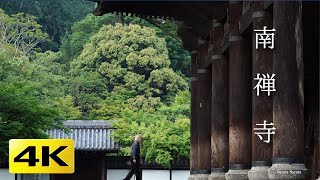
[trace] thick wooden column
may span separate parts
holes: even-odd
[[[249,178],[247,173],[251,166],[251,93],[252,89],[251,82],[251,47],[250,42],[239,35],[239,26],[238,22],[242,12],[242,3],[233,3],[229,5],[230,21],[229,51],[229,119],[229,170],[226,175],[226,179],[233,180],[240,180]]]
[[[301,9],[301,2],[274,2],[273,11],[273,19],[274,27],[276,30],[275,37],[275,41],[273,53],[273,68],[276,75],[276,91],[273,96],[273,120],[276,131],[273,143],[273,164],[269,171],[269,179],[282,179],[286,178],[293,179],[304,179],[305,175],[306,169],[303,163],[304,149],[304,135],[304,126],[303,111],[304,103],[303,80],[303,65],[302,38]],[[288,170],[289,174],[284,174],[278,172],[280,171]],[[291,163],[299,163],[294,165]]]
[[[320,127],[319,110],[320,110],[319,103],[319,95],[318,93],[317,98],[318,100],[316,101],[317,103],[315,111],[315,119],[314,124],[316,128],[315,129],[314,147],[315,153],[315,171],[316,176],[318,176],[317,180],[320,180]],[[316,89],[316,92],[319,92],[319,84],[320,72],[318,68],[318,78],[316,78],[318,82],[318,85]],[[319,52],[319,58],[320,56],[320,50]]]
[[[198,110],[199,108],[198,115],[198,167],[199,167],[197,180],[202,180],[207,179],[210,173],[210,167],[211,145],[211,115],[211,70],[201,68],[197,70],[198,78]],[[200,58],[199,60],[202,61],[200,64],[205,61],[208,54],[208,42],[200,40],[199,43],[199,47],[198,51]]]
[[[212,38],[213,52],[212,57],[212,105],[211,112],[212,110],[211,133],[211,171],[210,180],[221,179],[225,179],[225,173],[228,169],[229,159],[229,143],[228,145],[229,137],[229,99],[229,73],[229,68],[228,59],[221,54],[221,46],[224,30],[223,24],[218,22],[213,22]]]
[[[315,136],[314,143],[315,149],[314,147],[315,153],[315,171],[316,176],[318,176],[317,180],[320,180],[320,128],[319,111],[319,99],[318,101],[317,107],[315,118],[315,123],[314,123],[316,127],[315,130]],[[319,85],[317,88],[318,92],[319,92]],[[318,98],[319,98],[319,94],[318,95],[317,99]],[[319,51],[319,55],[320,57],[320,53]],[[320,79],[320,75],[319,73],[319,77]],[[319,82],[319,79],[318,80]]]
[[[190,175],[189,180],[193,180],[194,176],[196,173],[198,169],[198,107],[198,101],[197,97],[198,97],[197,91],[198,83],[197,71],[198,67],[197,60],[197,50],[192,50],[194,51],[191,51],[192,60],[191,65],[191,113],[190,142]]]
[[[271,165],[272,153],[272,139],[270,143],[266,143],[260,140],[258,136],[254,134],[254,130],[253,130],[256,126],[256,124],[263,124],[265,119],[269,123],[273,123],[273,114],[272,93],[269,97],[266,92],[260,92],[258,97],[256,89],[252,93],[252,164],[252,168],[249,172],[249,179],[268,179],[268,169]],[[256,50],[256,33],[253,31],[252,38],[252,87],[256,86],[259,81],[254,80],[258,73],[263,74],[267,74],[271,75],[273,72],[272,66],[273,68],[272,60],[273,56],[272,49],[266,48],[265,50],[261,45]],[[255,10],[252,15],[253,21],[253,30],[262,30],[266,25],[268,30],[273,28],[272,19],[272,15],[265,11],[261,11],[263,8],[263,2],[255,2],[253,6]]]
[[[318,176],[317,180],[320,180],[320,128],[319,111],[319,100],[318,101],[317,106],[317,110],[315,110],[315,119],[314,123],[315,127],[314,146],[314,148],[315,156],[314,154],[315,160],[315,172],[316,176]],[[319,92],[319,87],[319,85],[316,89],[318,90],[317,92]],[[318,73],[320,79],[320,74],[318,71]],[[319,99],[319,94],[317,98]],[[320,53],[319,51],[319,55],[320,57]],[[318,81],[320,80],[318,79],[317,79]]]

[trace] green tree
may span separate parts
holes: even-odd
[[[37,49],[37,45],[48,40],[48,34],[41,32],[41,25],[36,22],[37,18],[28,14],[20,13],[9,16],[0,8],[0,45],[11,44],[17,52],[19,51],[27,55],[31,54]]]
[[[62,97],[60,98],[57,104],[57,107],[56,107],[59,111],[59,115],[63,117],[64,119],[71,120],[76,120],[81,118],[82,116],[81,112],[80,111],[80,107],[74,105],[74,101],[72,96],[68,95],[64,97]]]
[[[142,146],[142,154],[147,162],[155,161],[167,167],[172,159],[184,156],[189,157],[189,131],[190,93],[188,89],[187,77],[189,72],[190,56],[181,46],[181,42],[176,33],[179,23],[172,21],[153,20],[109,14],[99,17],[89,15],[73,25],[74,21],[80,20],[87,12],[88,7],[86,3],[74,0],[66,1],[57,0],[39,1],[35,0],[11,1],[5,0],[0,2],[0,7],[4,6],[9,15],[0,10],[0,45],[0,154],[7,154],[8,140],[12,138],[46,138],[45,130],[54,127],[62,128],[62,119],[102,119],[113,120],[114,126],[119,129],[115,132],[115,137],[123,147],[120,153],[128,155],[133,136],[137,133],[142,133],[145,141]],[[31,39],[33,43],[23,42],[25,38],[19,39],[21,35]],[[60,52],[56,52],[64,33]],[[40,53],[40,47],[51,50]],[[41,43],[50,37],[50,43],[42,43]],[[18,12],[26,12],[35,16]]]
[[[92,83],[88,84],[80,83],[81,79],[72,85],[76,93],[73,93],[80,104],[88,104],[88,101],[83,99],[84,96],[88,96],[87,92],[90,92],[90,99],[98,98],[99,99],[106,99],[102,97],[111,92],[124,95],[127,98],[122,100],[132,105],[136,104],[139,107],[146,106],[138,102],[143,98],[150,100],[150,103],[156,103],[155,99],[159,98],[158,104],[162,102],[168,103],[170,99],[174,97],[177,92],[188,88],[187,82],[170,68],[170,61],[168,57],[165,40],[156,36],[155,31],[150,28],[132,24],[128,25],[117,24],[114,26],[110,25],[102,27],[99,32],[92,37],[78,58],[76,58],[72,63],[71,75],[76,79],[85,75],[86,82],[92,78]],[[98,82],[100,85],[94,84]],[[100,100],[92,100],[96,102]]]
[[[168,120],[173,121],[178,120],[176,119],[190,118],[190,99],[191,99],[190,95],[190,91],[181,91],[183,92],[179,92],[176,96],[173,103],[169,106],[168,105],[164,105],[159,108],[159,113],[166,115]]]
[[[40,27],[36,22],[34,17],[27,14],[20,13],[12,16],[7,16],[1,9],[0,16],[1,27],[6,29],[1,29],[0,60],[0,150],[0,154],[5,155],[0,157],[1,161],[8,155],[8,140],[15,138],[43,138],[47,137],[45,131],[51,127],[62,128],[62,123],[63,117],[60,115],[59,110],[55,105],[63,94],[63,88],[61,84],[64,78],[60,75],[61,71],[56,69],[54,61],[58,56],[55,54],[48,52],[47,55],[41,54],[35,54],[36,59],[33,62],[27,55],[35,53],[34,49],[40,41],[38,40],[47,36],[41,32]]]
[[[68,92],[73,98],[75,106],[78,106],[82,114],[82,118],[85,119],[97,119],[96,114],[90,114],[92,111],[100,108],[103,100],[106,98],[106,86],[104,81],[101,77],[97,72],[88,72],[84,71],[76,75],[70,77],[70,80],[68,86]]]
[[[166,167],[170,167],[170,163],[174,158],[189,157],[189,151],[190,143],[189,139],[190,135],[190,123],[189,119],[179,119],[172,121],[167,120],[165,116],[160,113],[148,113],[141,110],[137,112],[134,112],[130,110],[125,110],[122,117],[113,123],[113,124],[117,129],[114,134],[115,139],[122,145],[121,153],[126,155],[130,155],[130,150],[133,139],[134,136],[139,133],[143,135],[144,140],[141,147],[141,153],[146,162],[150,162],[154,161]]]
[[[170,61],[170,66],[175,72],[179,72],[190,78],[190,67],[191,57],[188,51],[184,50],[180,43],[182,43],[177,33],[178,28],[180,23],[176,21],[166,21],[155,19],[142,19],[138,17],[116,15],[112,14],[106,14],[106,15],[97,17],[95,16],[89,15],[82,20],[74,24],[70,33],[63,39],[61,48],[64,58],[64,62],[68,62],[72,60],[80,54],[83,49],[84,45],[89,41],[92,36],[98,32],[103,25],[113,25],[116,23],[122,23],[123,25],[136,24],[142,26],[149,27],[155,30],[157,36],[165,39],[169,57]]]
[[[53,127],[62,128],[62,118],[59,113],[58,109],[53,106],[56,97],[60,96],[59,81],[52,74],[48,74],[39,66],[30,62],[27,57],[23,56],[17,57],[13,57],[14,52],[10,53],[6,53],[10,50],[1,49],[0,54],[0,133],[0,154],[5,155],[0,157],[2,161],[8,154],[8,140],[15,138],[43,138],[47,137],[45,133],[46,130]]]
[[[60,47],[63,57],[63,63],[67,63],[71,61],[75,58],[81,53],[83,49],[85,44],[89,41],[91,37],[95,34],[101,29],[103,25],[113,25],[117,22],[119,22],[119,21],[116,15],[111,14],[107,14],[103,16],[94,16],[90,14],[83,19],[82,20],[75,23],[74,24],[71,29],[71,32],[64,37],[62,41],[61,48]]]
[[[65,119],[79,119],[83,116],[82,115],[80,111],[80,107],[74,104],[74,98],[70,95],[68,95],[68,86],[66,86],[71,80],[67,78],[66,79],[65,73],[67,72],[67,68],[65,64],[60,64],[62,57],[61,52],[56,52],[49,51],[42,53],[38,53],[33,57],[33,61],[32,63],[40,67],[42,67],[42,70],[46,73],[51,74],[51,78],[54,78],[59,81],[59,83],[55,83],[59,88],[62,92],[56,96],[56,100],[53,105],[57,109],[58,109],[60,116],[61,116]]]
[[[181,22],[169,20],[155,19],[148,18],[146,19],[142,19],[138,17],[124,16],[123,19],[123,23],[129,24],[131,23],[153,28],[156,32],[157,36],[158,36],[165,39],[169,57],[171,63],[170,66],[175,72],[180,72],[185,75],[185,76],[190,77],[190,73],[191,57],[188,51],[184,49],[183,49],[181,40],[177,33],[179,26],[181,26]]]
[[[59,49],[61,39],[64,37],[65,33],[69,31],[72,26],[74,22],[78,21],[84,17],[94,9],[94,3],[89,1],[83,0],[45,0],[0,0],[0,8],[4,9],[9,15],[10,15],[22,12],[32,15],[38,18],[39,22],[42,26],[42,30],[48,34],[51,41],[41,44],[41,48],[46,51],[47,50],[58,51]]]
[[[120,143],[122,147],[120,153],[126,155],[130,155],[131,145],[134,136],[140,132],[143,136],[143,142],[141,152],[144,159],[148,162],[154,161],[166,167],[169,167],[172,160],[176,158],[177,159],[183,157],[189,157],[190,143],[190,91],[182,91],[175,96],[173,105],[162,105],[161,109],[157,108],[153,111],[148,111],[147,107],[137,110],[130,107],[120,110],[120,114],[117,120],[112,121],[113,124],[117,129],[114,134],[115,139]]]

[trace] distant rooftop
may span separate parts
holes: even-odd
[[[114,138],[112,136],[114,129],[111,125],[111,123],[105,120],[68,120],[64,122],[64,126],[70,131],[65,131],[57,129],[53,129],[46,131],[50,138],[59,139],[73,139],[75,142],[75,150],[94,151],[100,151],[113,152],[119,150],[119,146],[118,143],[114,142]]]

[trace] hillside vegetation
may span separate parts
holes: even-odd
[[[62,120],[83,119],[87,120],[96,119],[112,121],[117,130],[114,136],[121,144],[122,148],[119,154],[128,155],[134,135],[138,133],[142,134],[144,140],[141,151],[147,163],[154,160],[164,166],[168,167],[172,158],[189,157],[190,115],[189,69],[190,63],[190,54],[181,47],[181,41],[176,33],[179,23],[154,19],[146,21],[137,17],[120,16],[111,14],[107,14],[101,17],[94,17],[88,13],[93,9],[93,4],[84,1],[72,0],[68,1],[56,0],[41,1],[31,0],[6,0],[0,2],[0,132],[0,161],[8,155],[8,141],[12,138],[47,138],[45,131],[50,128],[62,128]]]

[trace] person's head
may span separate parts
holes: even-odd
[[[142,137],[141,134],[139,134],[135,136],[135,141],[141,142],[142,141]]]

